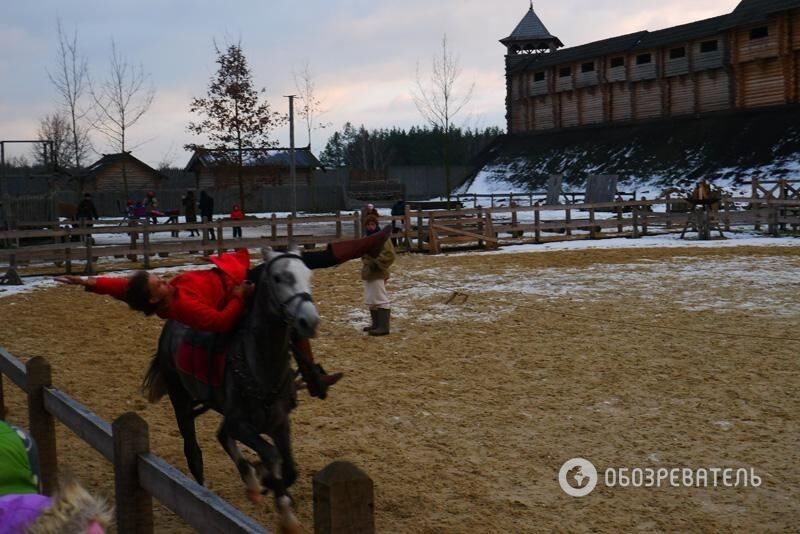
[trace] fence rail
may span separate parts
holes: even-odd
[[[0,243],[5,243],[5,248],[0,248],[0,261],[15,271],[20,262],[54,262],[71,274],[74,262],[82,262],[85,273],[94,274],[94,264],[101,258],[127,258],[132,261],[141,261],[145,269],[150,268],[151,258],[156,255],[210,253],[244,247],[285,246],[290,242],[312,247],[351,237],[360,237],[363,231],[359,212],[324,216],[255,218],[242,221],[220,220],[216,222],[152,224],[147,221],[98,221],[92,226],[84,224],[65,226],[74,221],[47,222],[37,229],[31,228],[0,232]],[[464,244],[469,242],[499,244],[568,240],[580,236],[592,239],[625,236],[639,237],[648,234],[679,231],[686,226],[692,213],[691,206],[683,199],[662,199],[550,205],[516,205],[439,210],[406,208],[405,215],[381,216],[380,221],[400,225],[394,236],[410,250],[439,252],[439,244]],[[770,234],[778,235],[790,227],[795,231],[800,223],[800,198],[777,198],[769,196],[761,198],[742,197],[722,199],[710,215],[712,222],[721,224],[727,232],[734,227],[751,226],[758,231],[764,224]],[[235,239],[228,237],[236,226],[262,230],[261,235]],[[181,234],[192,230],[199,232],[198,238],[154,238],[155,234]],[[434,227],[435,237],[430,236],[432,223]]]
[[[266,529],[206,488],[198,484],[159,457],[149,452],[134,455],[135,471],[133,476],[117,474],[118,450],[141,438],[142,430],[132,435],[116,435],[113,431],[120,421],[138,419],[144,427],[143,434],[147,436],[147,424],[134,413],[123,414],[112,425],[103,420],[86,407],[50,385],[50,367],[44,358],[34,358],[24,365],[4,349],[0,348],[0,412],[4,411],[5,402],[2,385],[2,376],[6,376],[28,395],[29,427],[39,450],[41,474],[45,493],[49,495],[55,490],[58,465],[54,432],[52,428],[54,420],[61,422],[81,439],[115,465],[115,486],[117,490],[117,528],[119,532],[152,532],[152,506],[148,509],[139,508],[125,517],[120,516],[138,489],[155,497],[165,506],[200,531],[258,533],[268,533]],[[35,397],[40,394],[40,404]],[[31,375],[37,380],[28,380]]]
[[[269,534],[268,530],[211,491],[197,483],[149,450],[149,431],[147,423],[134,412],[125,413],[110,424],[51,384],[51,367],[45,358],[36,357],[23,364],[0,346],[0,414],[5,413],[4,375],[27,395],[29,430],[38,447],[41,479],[44,493],[51,496],[57,487],[58,459],[56,444],[55,422],[59,421],[113,464],[116,508],[116,526],[119,533],[134,532],[148,534],[154,531],[152,501],[153,497],[200,532],[251,533]],[[333,534],[348,534],[355,532],[374,534],[374,507],[373,482],[364,472],[348,462],[333,462],[315,475],[313,479],[315,531]]]

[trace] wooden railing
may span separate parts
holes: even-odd
[[[659,199],[585,204],[571,204],[547,206],[509,206],[490,208],[468,208],[457,210],[425,211],[407,211],[404,217],[380,218],[403,221],[403,240],[409,247],[420,251],[439,252],[442,245],[472,243],[490,247],[504,244],[535,243],[581,239],[600,239],[610,237],[637,237],[662,233],[679,232],[686,227],[691,211],[684,211],[691,207],[683,199]],[[736,227],[751,227],[757,230],[766,225],[768,234],[778,235],[789,229],[796,231],[800,223],[800,200],[788,200],[744,197],[723,199],[711,212],[711,219],[727,232]],[[664,211],[654,211],[654,206],[664,206]]]
[[[149,451],[149,435],[147,423],[134,412],[125,413],[110,424],[98,417],[86,407],[51,385],[51,367],[43,357],[32,358],[24,365],[0,347],[0,372],[27,394],[29,429],[38,449],[44,494],[51,495],[57,486],[58,458],[56,448],[55,421],[59,421],[114,465],[114,474],[117,527],[118,532],[153,532],[152,496],[198,531],[264,533],[268,531],[253,520]],[[3,385],[0,377],[0,412],[4,405]]]
[[[51,385],[51,366],[44,357],[35,357],[24,364],[0,347],[0,414],[5,413],[4,376],[27,394],[28,427],[38,449],[42,488],[45,495],[52,495],[57,485],[58,463],[55,422],[60,422],[113,464],[114,472],[116,525],[118,533],[152,533],[154,529],[152,497],[156,499],[199,532],[265,533],[269,531],[206,488],[200,485],[150,451],[148,424],[135,412],[125,413],[109,424],[86,407]],[[348,462],[334,462],[315,474],[313,481],[315,523],[317,531],[339,534],[354,532],[374,533],[374,507],[373,482],[364,472]]]
[[[19,262],[54,262],[70,273],[73,261],[81,261],[84,273],[93,274],[95,262],[100,258],[111,257],[141,261],[145,269],[150,268],[153,255],[166,256],[172,253],[205,254],[242,247],[284,246],[291,241],[309,247],[363,235],[359,213],[320,216],[250,219],[242,221],[221,220],[209,223],[151,224],[146,221],[134,221],[123,227],[114,221],[97,221],[94,226],[63,227],[68,223],[47,223],[48,229],[23,229],[1,232],[0,263],[7,263],[13,272]],[[444,210],[412,210],[408,206],[404,215],[379,217],[382,223],[396,222],[401,229],[395,236],[409,250],[438,252],[441,245],[472,242],[488,245],[629,236],[634,237],[656,233],[679,231],[686,225],[688,204],[684,199],[664,199],[552,205],[515,205]],[[775,235],[798,226],[799,199],[778,199],[770,196],[763,198],[724,198],[712,214],[727,230],[749,226],[757,230],[766,225],[768,233]],[[262,229],[261,236],[233,240],[227,237],[235,226]],[[153,234],[168,232],[186,233],[191,230],[199,230],[201,237],[152,240]],[[123,243],[103,242],[120,235],[126,236]],[[431,237],[431,220],[440,232]],[[25,244],[26,240],[39,240],[47,243]],[[209,238],[209,230],[214,230],[214,239]],[[654,211],[655,206],[663,206],[664,210]],[[430,246],[431,239],[438,242]]]

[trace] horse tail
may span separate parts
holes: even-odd
[[[166,380],[159,361],[159,354],[155,353],[142,384],[142,392],[150,403],[156,403],[168,392],[168,388]]]

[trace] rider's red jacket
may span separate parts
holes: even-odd
[[[250,264],[249,255],[245,248],[232,253],[228,253],[209,258],[217,267],[212,269],[186,272],[175,277],[169,282],[176,289],[168,310],[156,312],[162,319],[173,319],[196,330],[222,333],[231,331],[244,307],[244,299],[233,294],[232,289],[244,281]],[[129,279],[120,277],[97,277],[95,286],[91,291],[100,294],[107,294],[124,301]]]

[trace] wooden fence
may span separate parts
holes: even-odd
[[[147,221],[98,221],[92,226],[64,227],[69,221],[39,223],[39,228],[0,232],[0,242],[7,246],[0,249],[0,263],[6,263],[13,273],[21,262],[54,262],[71,274],[73,261],[81,261],[84,273],[93,275],[95,262],[100,258],[127,258],[133,261],[141,259],[144,269],[150,268],[153,255],[166,256],[172,253],[205,254],[243,247],[284,246],[291,241],[309,247],[363,235],[359,213],[321,216],[249,219],[242,221],[221,220],[209,223],[151,224]],[[439,252],[442,246],[472,243],[489,247],[513,243],[531,243],[612,237],[638,237],[667,232],[679,232],[686,227],[691,210],[684,199],[667,198],[652,200],[635,200],[586,204],[540,205],[515,205],[444,210],[413,210],[407,207],[404,215],[379,217],[382,222],[398,224],[395,239],[409,250]],[[768,195],[762,198],[725,198],[710,214],[711,221],[727,231],[748,226],[758,231],[765,225],[769,234],[778,235],[788,229],[796,231],[799,223],[800,198],[780,199]],[[235,226],[262,229],[261,236],[233,240],[227,237]],[[199,230],[201,237],[153,240],[153,233],[185,233],[191,230]],[[208,238],[212,229],[215,234],[214,239]]]
[[[279,218],[274,214],[269,218],[253,218],[239,221],[223,220],[195,223],[152,224],[146,218],[133,220],[99,220],[87,225],[85,221],[32,222],[25,224],[26,228],[0,232],[0,263],[6,263],[14,271],[19,263],[40,262],[52,262],[59,266],[64,265],[67,273],[72,273],[74,260],[84,262],[83,273],[94,274],[94,265],[101,258],[127,258],[134,262],[141,258],[144,269],[149,269],[152,256],[167,257],[170,253],[209,254],[236,248],[256,248],[266,246],[286,246],[290,241],[308,247],[362,235],[360,214],[338,214],[331,216],[291,217]],[[233,240],[224,234],[231,235],[233,227],[262,229],[261,236]],[[198,238],[187,237],[158,241],[152,239],[155,233],[181,234],[192,231],[200,233]]]
[[[392,217],[403,222],[403,239],[407,246],[416,250],[438,253],[443,245],[461,245],[471,243],[490,248],[505,244],[540,243],[581,239],[598,239],[616,237],[638,237],[665,233],[680,232],[688,226],[695,232],[695,225],[690,219],[692,211],[684,199],[659,199],[602,203],[547,206],[513,206],[434,211],[407,211],[405,217]],[[800,200],[783,200],[771,198],[754,199],[748,198],[726,198],[707,215],[712,225],[726,231],[736,228],[749,227],[758,230],[765,225],[769,234],[777,236],[790,229],[796,232],[800,222]],[[664,210],[654,211],[654,206],[664,206]]]
[[[122,414],[111,425],[52,385],[50,364],[42,357],[33,358],[24,364],[0,347],[0,414],[5,412],[4,375],[27,395],[29,430],[38,447],[43,493],[52,495],[57,486],[58,458],[56,444],[55,421],[59,421],[113,464],[114,470],[116,526],[119,533],[152,533],[154,528],[152,498],[156,499],[200,532],[251,533],[268,533],[266,529],[206,488],[200,485],[150,451],[148,425],[138,414],[131,412]],[[374,508],[373,483],[365,473],[347,462],[335,462],[313,476],[315,531],[337,534],[374,531]]]

